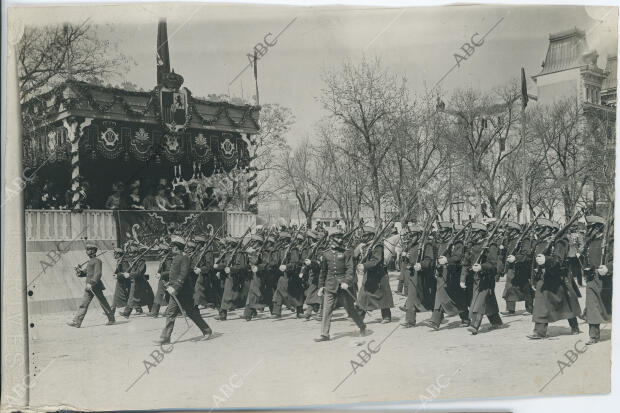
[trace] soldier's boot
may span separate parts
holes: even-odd
[[[303,316],[306,321],[310,320],[311,316],[312,316],[313,308],[312,306],[308,305],[306,308]]]
[[[275,319],[276,318],[281,318],[282,304],[273,304],[272,315],[271,317]]]
[[[382,320],[381,323],[383,324],[390,323],[391,321],[391,312],[390,308],[383,308],[385,309],[381,309]]]
[[[222,309],[219,311],[219,315],[214,319],[221,321],[225,321],[227,318],[227,310]]]
[[[600,340],[600,324],[589,324],[589,334],[590,338],[586,345],[592,345],[598,343]]]
[[[126,306],[124,310],[120,313],[120,315],[127,319],[128,319],[133,309],[133,308]]]
[[[297,318],[301,318],[305,315],[304,314],[303,306],[297,306],[296,309],[296,316]]]
[[[404,286],[404,282],[403,280],[399,280],[398,285],[395,293],[402,294]]]
[[[155,318],[158,317],[160,309],[160,305],[158,304],[153,304],[153,305],[150,311],[147,315],[147,316]]]
[[[516,302],[514,301],[508,301],[507,299],[506,304],[506,311],[500,313],[503,315],[514,315],[516,311]]]
[[[572,317],[574,318],[568,319],[569,326],[571,327],[571,334],[574,335],[580,334],[581,332],[578,326],[578,322],[576,317]]]
[[[135,310],[136,314],[143,314],[143,311],[141,307],[140,306],[136,306],[138,307],[135,307]]]

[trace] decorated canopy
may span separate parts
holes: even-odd
[[[22,105],[24,131],[23,148],[24,168],[63,166],[70,176],[70,187],[74,193],[73,202],[79,203],[80,182],[86,179],[93,185],[105,184],[110,185],[112,181],[139,178],[166,179],[179,181],[238,169],[248,171],[250,164],[249,146],[252,142],[251,135],[258,132],[260,106],[231,104],[227,102],[209,101],[193,97],[191,91],[183,85],[183,76],[169,70],[166,27],[165,21],[160,23],[158,37],[158,73],[157,84],[151,92],[127,90],[97,85],[75,80],[68,80],[44,94],[36,97]]]

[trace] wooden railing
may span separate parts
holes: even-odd
[[[25,229],[26,241],[67,241],[79,238],[86,237],[90,240],[116,241],[117,233],[114,211],[108,210],[85,210],[79,213],[66,210],[25,210]],[[227,232],[233,236],[241,236],[249,225],[254,225],[256,221],[256,215],[249,212],[233,211],[226,211],[226,218]]]

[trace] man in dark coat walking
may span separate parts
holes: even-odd
[[[151,310],[147,315],[154,318],[158,317],[161,306],[167,306],[169,301],[169,297],[165,290],[166,289],[165,285],[169,280],[169,274],[171,263],[173,258],[169,250],[169,245],[163,244],[160,248],[160,257],[161,261],[156,276],[158,279],[158,287],[154,299],[154,303]]]
[[[181,237],[175,235],[171,237],[171,246],[173,257],[170,269],[169,277],[169,281],[166,288],[167,293],[171,295],[171,300],[165,312],[166,322],[160,338],[157,344],[169,344],[174,326],[176,317],[184,311],[187,316],[193,321],[203,334],[203,339],[207,339],[212,335],[212,330],[201,316],[199,311],[193,300],[193,293],[194,289],[189,276],[190,258],[182,253],[185,245],[185,240]]]
[[[103,293],[105,287],[101,281],[102,273],[102,261],[96,257],[97,247],[93,244],[86,244],[86,253],[89,259],[84,270],[80,267],[76,268],[78,277],[85,277],[86,281],[85,289],[83,297],[77,313],[72,322],[67,323],[69,326],[79,328],[82,323],[93,297],[97,298],[104,312],[108,319],[107,326],[115,323],[114,313],[110,307]]]
[[[401,272],[405,268],[406,272],[405,281],[408,285],[407,291],[408,291],[405,307],[405,320],[401,325],[406,328],[415,327],[416,323],[416,313],[428,311],[424,304],[424,283],[423,278],[430,275],[427,273],[434,271],[434,250],[432,242],[425,242],[420,238],[424,230],[418,225],[411,225],[409,228],[411,240],[407,244],[409,248],[402,254],[404,258],[401,264]],[[425,245],[420,245],[423,241]]]

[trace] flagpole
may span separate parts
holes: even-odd
[[[259,94],[257,70],[257,66],[258,56],[256,51],[255,49],[254,56],[254,73],[256,92],[256,105],[258,106],[260,105]]]
[[[526,180],[527,171],[526,148],[525,149],[526,141],[526,134],[527,130],[526,125],[526,115],[525,111],[528,101],[527,87],[524,67],[521,70],[521,134],[522,156],[522,214],[523,224],[529,223],[529,206],[527,201]]]

